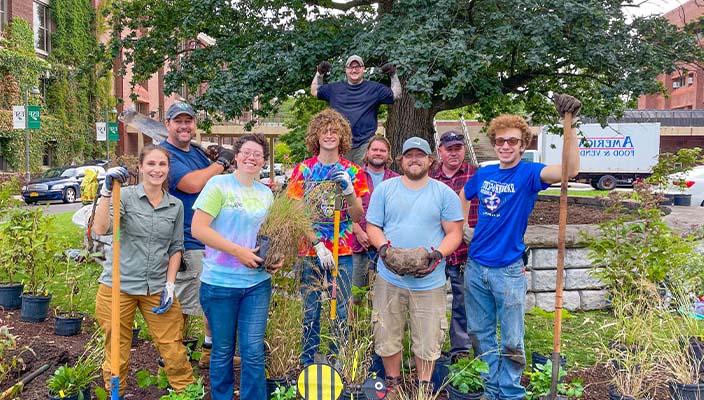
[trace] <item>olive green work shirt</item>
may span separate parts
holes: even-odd
[[[149,295],[161,293],[165,285],[169,258],[176,253],[183,251],[183,223],[184,215],[182,202],[167,192],[157,207],[151,205],[142,184],[121,188],[120,211],[120,291],[132,295]],[[99,282],[112,288],[112,247],[106,251],[106,256]],[[108,233],[112,233],[112,223],[113,219],[111,206]]]

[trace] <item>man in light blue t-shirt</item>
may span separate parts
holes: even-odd
[[[460,193],[465,216],[469,209],[470,199],[479,198],[478,219],[470,245],[469,256],[464,276],[465,308],[472,316],[467,322],[470,340],[482,359],[489,364],[489,372],[483,375],[485,382],[485,397],[489,400],[515,400],[525,398],[525,390],[520,381],[526,363],[523,345],[525,301],[527,286],[523,256],[525,249],[523,238],[538,192],[561,180],[561,165],[551,165],[522,161],[520,157],[531,142],[532,132],[524,119],[516,115],[501,115],[490,122],[488,130],[489,137],[500,164],[481,167]],[[579,154],[575,132],[573,128],[565,139],[565,146],[569,152],[569,177],[575,177],[579,170]],[[561,116],[568,112],[575,114],[581,106],[580,102],[571,96],[556,95],[557,110]],[[497,322],[500,328],[501,346],[497,344]]]
[[[367,212],[367,233],[371,244],[379,250],[378,274],[374,284],[373,312],[375,351],[383,360],[387,386],[393,392],[400,383],[402,344],[406,323],[409,319],[419,386],[429,387],[433,364],[439,357],[447,328],[445,292],[445,257],[451,254],[461,243],[463,218],[458,197],[448,186],[427,176],[432,160],[429,142],[417,137],[412,137],[403,144],[401,165],[404,175],[383,181],[373,192]],[[423,266],[411,275],[399,276],[392,264],[392,255],[400,253],[395,249],[411,249],[422,248],[416,263]]]

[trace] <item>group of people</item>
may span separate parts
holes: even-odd
[[[474,353],[490,364],[485,386],[487,399],[522,399],[526,394],[519,380],[525,365],[523,342],[526,283],[523,235],[539,191],[560,180],[561,167],[520,160],[533,135],[523,117],[505,114],[492,120],[487,130],[500,163],[478,169],[465,161],[465,135],[455,131],[443,132],[437,145],[439,160],[435,159],[428,141],[414,136],[406,140],[397,159],[401,175],[389,169],[394,160],[389,140],[375,134],[378,107],[402,96],[394,66],[386,65],[382,69],[390,76],[391,87],[364,80],[365,67],[360,56],[350,56],[345,63],[347,82],[323,83],[331,64],[321,62],[311,85],[312,94],[329,102],[331,107],[313,116],[304,141],[312,156],[294,167],[286,194],[308,207],[315,219],[299,250],[303,306],[301,367],[334,358],[337,342],[347,336],[347,313],[352,302],[351,285],[372,287],[374,351],[383,361],[389,398],[394,398],[401,383],[402,342],[408,324],[419,387],[429,387],[434,363],[439,357],[449,327],[452,353]],[[265,268],[258,254],[257,233],[274,199],[271,189],[257,180],[270,150],[262,134],[247,134],[238,138],[231,150],[219,148],[213,163],[191,140],[195,132],[195,111],[186,103],[174,103],[166,113],[167,140],[159,146],[145,146],[139,156],[139,185],[124,187],[119,205],[111,202],[112,182],[127,183],[128,173],[122,166],[108,170],[95,213],[93,232],[103,235],[111,231],[112,212],[121,212],[121,259],[120,332],[110,332],[111,258],[107,257],[96,300],[96,315],[109,343],[111,334],[120,335],[120,392],[124,394],[134,314],[139,307],[160,354],[171,386],[178,392],[195,381],[181,340],[187,316],[204,315],[205,335],[201,367],[210,368],[211,397],[216,400],[234,398],[233,362],[241,362],[240,399],[266,399],[264,337],[272,289],[271,274],[283,266],[281,261]],[[320,355],[321,294],[335,286],[337,290],[337,319],[331,322],[330,354]],[[574,130],[566,140],[570,154],[570,175],[575,176],[580,166]],[[558,112],[577,113],[581,103],[568,95],[558,102]],[[334,210],[340,210],[337,266],[333,256]],[[445,284],[449,277],[453,295],[451,324],[446,319]],[[106,344],[106,360],[103,366],[106,385],[110,386],[110,349]],[[497,343],[497,324],[501,333]]]

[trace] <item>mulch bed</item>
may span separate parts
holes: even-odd
[[[613,218],[601,208],[577,204],[568,204],[567,223],[571,225],[576,224],[597,224]],[[551,201],[537,201],[529,220],[529,225],[557,225],[559,222],[559,203]]]

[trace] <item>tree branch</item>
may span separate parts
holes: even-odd
[[[305,2],[308,5],[312,5],[344,11],[347,11],[353,8],[366,5],[370,5],[378,3],[380,1],[370,0],[353,0],[345,3],[341,3],[335,2],[331,0],[309,0]]]

